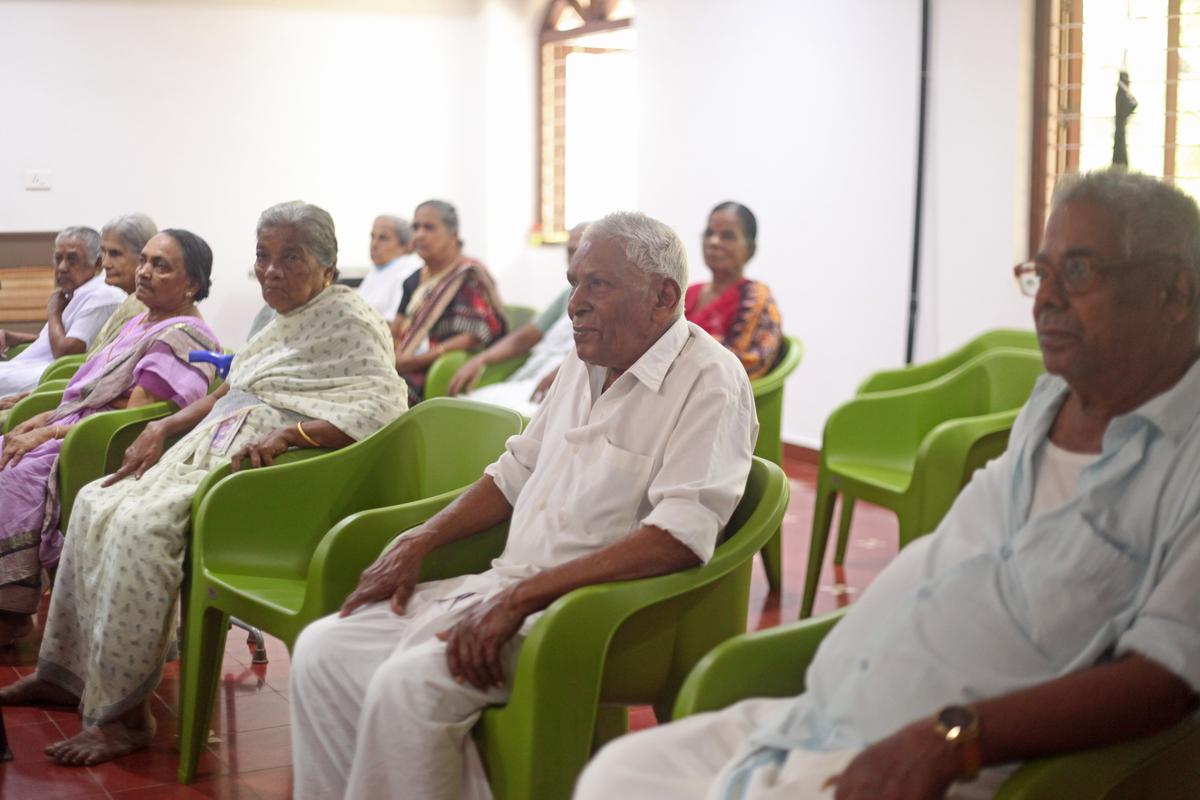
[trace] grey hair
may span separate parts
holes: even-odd
[[[158,233],[157,226],[148,215],[140,213],[134,213],[116,217],[108,221],[101,229],[101,237],[110,233],[114,234],[125,248],[135,256],[139,255],[149,240]]]
[[[589,224],[581,240],[581,250],[585,243],[601,240],[612,240],[622,248],[627,260],[649,275],[659,275],[672,279],[679,286],[680,296],[674,315],[676,319],[683,314],[684,292],[688,284],[688,265],[686,249],[678,234],[669,226],[640,212],[615,212]]]
[[[60,242],[69,239],[76,239],[83,244],[87,261],[95,267],[100,258],[100,234],[92,228],[85,226],[71,226],[63,229],[56,237],[55,242],[56,247]]]
[[[412,236],[412,226],[407,220],[397,215],[385,214],[377,215],[376,221],[383,220],[387,222],[393,229],[398,240],[401,245],[407,245],[411,242]]]
[[[1051,212],[1070,202],[1089,202],[1097,205],[1112,215],[1116,224],[1122,258],[1130,261],[1153,256],[1176,257],[1192,270],[1200,272],[1200,212],[1194,199],[1180,189],[1152,176],[1117,168],[1111,168],[1065,177],[1056,186],[1051,203]]]
[[[256,235],[260,236],[265,229],[281,227],[293,227],[301,232],[305,249],[325,268],[333,269],[336,277],[338,246],[336,238],[334,222],[330,214],[322,208],[300,201],[289,201],[272,206],[262,212],[257,224]]]
[[[457,212],[454,205],[446,201],[434,199],[430,199],[419,204],[414,210],[418,211],[423,208],[431,208],[438,213],[440,221],[450,234],[456,238],[460,247],[463,243],[459,233],[459,222]]]

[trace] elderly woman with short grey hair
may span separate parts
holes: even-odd
[[[390,332],[380,316],[348,287],[335,285],[337,244],[331,215],[315,206],[295,201],[270,207],[259,218],[254,269],[265,301],[278,314],[238,352],[226,382],[216,392],[169,417],[151,423],[127,450],[119,471],[82,489],[73,508],[35,674],[0,690],[0,705],[64,703],[82,708],[84,727],[80,733],[46,749],[56,763],[91,766],[147,746],[155,730],[147,699],[158,682],[174,624],[173,608],[180,588],[192,497],[203,479],[212,469],[268,466],[288,448],[340,448],[370,435],[395,419],[407,409],[404,385],[394,370]],[[166,450],[166,441],[182,433],[184,438]]]
[[[107,320],[86,353],[89,358],[110,343],[129,320],[146,311],[146,307],[136,296],[136,276],[143,248],[158,232],[157,226],[148,215],[140,213],[134,213],[114,218],[104,225],[100,232],[101,266],[105,274],[105,283],[125,291],[128,295]]]
[[[413,245],[425,265],[404,281],[399,311],[392,325],[395,348],[395,368],[409,384],[411,401],[419,400],[423,394],[426,371],[441,354],[454,350],[479,351],[507,332],[507,322],[500,297],[493,279],[482,263],[463,254],[457,211],[452,204],[439,200],[428,200],[417,206],[413,220]]]

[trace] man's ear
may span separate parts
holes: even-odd
[[[1196,271],[1187,266],[1176,269],[1164,290],[1164,309],[1172,320],[1179,321],[1194,313],[1197,303],[1200,299],[1200,285]]]
[[[682,291],[679,285],[674,279],[667,277],[662,277],[659,285],[657,299],[656,308],[668,311],[673,313],[677,307],[682,296]]]

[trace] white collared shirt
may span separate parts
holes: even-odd
[[[421,267],[423,263],[419,256],[409,253],[398,257],[382,267],[372,266],[357,288],[357,292],[389,322],[396,316],[403,293],[403,282],[413,272]]]
[[[76,289],[62,313],[62,321],[66,336],[83,342],[86,350],[109,317],[126,298],[126,293],[120,289],[106,284],[104,273],[100,272]],[[36,340],[24,351],[12,360],[25,363],[36,362],[48,365],[55,359],[50,343],[48,322],[40,331]]]
[[[603,548],[646,524],[668,531],[705,561],[712,555],[719,534],[742,496],[758,429],[751,387],[740,362],[702,329],[680,318],[606,391],[601,391],[609,370],[583,363],[572,349],[549,393],[527,430],[508,440],[505,453],[486,470],[514,508],[506,549],[493,563],[493,573],[519,579]]]

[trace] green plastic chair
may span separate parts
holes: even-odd
[[[745,630],[753,555],[779,526],[788,504],[789,485],[780,467],[755,457],[742,500],[726,528],[727,535],[708,564],[666,576],[585,587],[564,596],[550,606],[532,628],[521,649],[509,703],[486,709],[474,731],[497,800],[569,798],[576,778],[595,749],[627,729],[627,706],[653,704],[664,719],[683,679],[700,657],[717,643]],[[411,520],[391,518],[387,509],[349,519],[339,533],[350,540],[340,559],[326,558],[325,564],[337,564],[341,584],[329,586],[326,611],[332,612],[353,587],[358,572],[372,562],[400,524]],[[423,564],[422,581],[484,571],[504,547],[506,524],[434,552]]]
[[[508,331],[513,331],[523,326],[533,320],[538,313],[538,310],[532,307],[519,305],[505,305],[505,312],[508,322]]]
[[[975,470],[1005,451],[1011,427],[1043,369],[1040,353],[1025,349],[995,348],[927,384],[859,396],[836,409],[827,420],[823,435],[806,582],[800,611],[801,619],[812,614],[837,494],[890,508],[899,518],[899,547],[935,528]],[[834,563],[843,564],[851,521],[850,504],[846,503],[841,517]]]
[[[436,513],[482,474],[484,468],[499,456],[508,437],[520,432],[524,422],[517,412],[471,401],[444,398],[420,404],[372,436],[335,452],[300,450],[270,468],[230,474],[227,466],[211,472],[197,491],[192,506],[193,532],[184,595],[184,630],[180,698],[180,783],[190,783],[206,743],[219,680],[230,616],[281,638],[290,649],[304,625],[337,609],[363,569],[377,556],[384,542]],[[387,539],[357,540],[356,519],[386,519]],[[364,563],[342,556],[346,552],[371,555]]]
[[[38,382],[39,386],[48,381],[59,379],[69,379],[75,374],[86,360],[85,354],[74,354],[60,357],[47,366],[40,377]]]
[[[1018,329],[996,329],[982,334],[953,351],[933,360],[896,369],[880,371],[871,375],[858,387],[857,395],[875,392],[887,391],[919,385],[940,377],[980,355],[997,347],[1040,350],[1035,331]]]
[[[449,396],[449,385],[455,373],[473,354],[460,350],[448,352],[440,356],[431,366],[427,373],[425,389],[425,399]],[[505,381],[521,367],[528,358],[528,354],[527,354],[486,366],[480,375],[475,388]]]
[[[803,356],[803,345],[797,337],[785,336],[779,360],[773,369],[766,375],[751,382],[759,426],[759,434],[753,454],[782,467],[783,450],[781,433],[784,387],[786,380],[799,365]],[[777,592],[782,589],[782,527],[775,532],[760,552],[770,591]]]
[[[996,800],[1144,800],[1148,798],[1200,798],[1200,721],[1192,718],[1164,732],[1124,744],[1028,761],[1008,778],[995,796]],[[805,691],[805,672],[824,636],[844,615],[845,609],[831,614],[732,638],[709,652],[686,679],[674,708],[674,719],[721,709],[750,697],[793,697]]]

